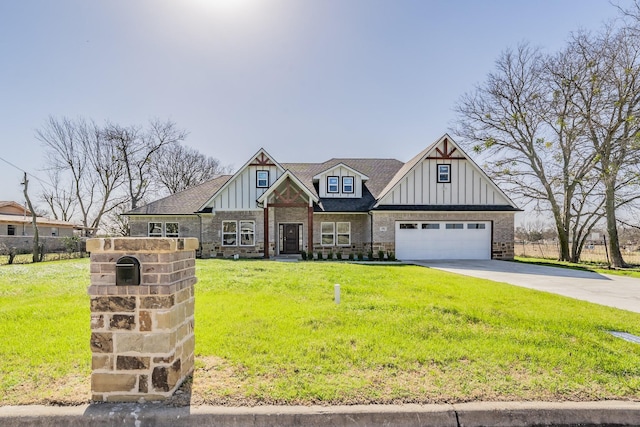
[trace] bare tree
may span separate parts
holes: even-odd
[[[117,124],[107,123],[104,129],[105,138],[113,145],[117,151],[119,160],[123,169],[126,183],[127,195],[131,208],[135,209],[147,194],[152,185],[153,164],[159,151],[164,147],[184,141],[187,135],[186,131],[180,129],[171,121],[162,122],[157,119],[150,121],[149,127],[146,131],[137,126],[124,127]]]
[[[570,102],[566,98],[571,95],[563,85],[550,71],[551,58],[527,44],[521,44],[515,51],[509,49],[502,53],[496,62],[496,71],[489,74],[486,81],[473,92],[464,95],[455,107],[460,119],[456,131],[474,151],[491,156],[492,161],[488,166],[489,172],[493,177],[507,185],[519,198],[539,209],[549,209],[553,216],[559,242],[561,260],[574,260],[578,254],[570,248],[571,233],[582,229],[577,226],[583,218],[583,211],[592,198],[591,187],[585,184],[593,178],[591,173],[595,157],[579,131],[584,124],[569,117]],[[580,192],[584,193],[581,200],[575,196]]]
[[[518,239],[524,240],[530,242],[537,242],[542,240],[546,238],[549,234],[548,230],[549,228],[547,224],[543,220],[539,219],[524,221],[519,224],[516,228],[515,234]],[[552,235],[555,236],[555,231]]]
[[[617,209],[639,198],[638,187],[631,184],[637,183],[637,176],[632,169],[640,159],[640,57],[640,40],[625,28],[618,30],[606,28],[603,32],[595,35],[582,32],[573,35],[568,47],[583,64],[584,72],[573,76],[569,83],[576,87],[577,93],[573,100],[581,118],[585,123],[587,136],[596,154],[597,168],[604,192],[604,207],[611,260],[613,267],[621,267],[625,265],[620,248],[617,227]]]
[[[115,236],[130,236],[130,230],[128,217],[123,215],[128,209],[128,204],[122,204],[116,209],[110,212],[108,215],[103,228],[107,233],[108,235]]]
[[[59,170],[48,170],[49,181],[51,185],[42,188],[41,198],[47,205],[51,213],[56,220],[71,221],[75,213],[76,206],[73,188],[66,183],[61,176],[62,172]]]
[[[101,129],[94,123],[82,119],[72,120],[67,118],[57,119],[50,117],[43,127],[36,132],[36,136],[48,150],[48,162],[47,169],[51,170],[54,176],[64,175],[69,181],[72,189],[72,194],[66,196],[73,197],[73,202],[78,208],[82,223],[89,233],[95,232],[99,228],[104,214],[110,211],[123,202],[121,199],[114,199],[115,192],[122,183],[122,168],[114,149],[104,137]],[[62,215],[59,208],[57,215]]]
[[[162,148],[153,164],[154,176],[158,183],[171,194],[173,194],[193,186],[214,178],[218,175],[227,172],[229,168],[221,166],[219,160],[207,156],[192,148],[178,144],[169,144]]]

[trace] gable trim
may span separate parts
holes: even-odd
[[[318,203],[319,200],[317,196],[311,191],[289,170],[285,170],[283,174],[257,199],[257,203],[266,205],[266,200],[271,194],[275,192],[276,188],[284,182],[288,177],[309,197],[310,203],[313,202]]]
[[[342,162],[340,162],[325,170],[317,174],[311,178],[315,181],[320,179],[322,175],[323,175],[334,169],[341,167],[346,169],[352,173],[359,175],[363,181],[369,180],[369,177],[366,175],[347,165]]]
[[[268,159],[271,159],[273,165],[277,167],[281,172],[285,171],[283,167],[276,161],[272,159],[274,159],[264,148],[260,148],[247,162],[232,175],[230,179],[215,192],[199,209],[200,212],[207,207],[217,196],[220,193],[230,186],[233,181],[241,174],[242,174],[244,170],[250,166],[255,166],[254,162],[263,162],[258,166],[269,166],[264,162],[268,162]]]
[[[383,191],[379,195],[376,202],[373,207],[373,210],[381,206],[381,202],[385,197],[396,189],[400,185],[404,178],[408,176],[421,162],[428,159],[447,160],[455,159],[451,157],[442,157],[430,158],[429,154],[433,152],[435,147],[436,153],[445,156],[451,156],[457,150],[465,156],[457,160],[466,160],[480,173],[482,177],[486,179],[492,189],[505,198],[513,208],[517,209],[515,203],[495,183],[477,163],[470,158],[453,140],[447,133],[441,137],[416,156],[406,163],[407,168],[401,168],[397,175],[393,178]],[[439,143],[443,141],[443,146],[444,152],[438,148]],[[453,148],[449,150],[449,143],[453,144]]]

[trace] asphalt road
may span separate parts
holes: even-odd
[[[487,279],[552,293],[603,305],[640,313],[640,279],[614,275],[609,275],[586,271],[535,265],[515,262],[492,260],[459,260],[439,261],[410,261],[414,264],[474,277]]]

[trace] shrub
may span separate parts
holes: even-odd
[[[373,260],[373,251],[369,250],[371,251],[368,251],[367,256],[368,260],[371,260],[369,261]]]
[[[329,260],[333,260],[334,255],[332,251],[329,251],[327,255],[327,259]]]
[[[380,261],[384,260],[384,252],[383,250],[379,250],[378,253],[378,258]]]
[[[313,251],[309,251],[307,255],[307,259],[309,260],[313,260],[314,259],[314,255]]]
[[[363,261],[364,257],[363,253],[362,252],[358,252],[357,257],[359,261]]]
[[[396,260],[394,252],[388,251],[387,254],[387,259],[390,261],[394,261]]]
[[[336,257],[338,260],[342,260],[342,256],[343,256],[342,252],[338,251],[340,252],[337,252]]]
[[[302,252],[301,250],[301,254],[302,260],[307,260],[307,252],[303,250]]]
[[[66,236],[62,238],[63,244],[65,248],[66,252],[70,254],[74,252],[79,252],[79,247],[80,239],[78,236],[74,235],[72,236]]]
[[[317,254],[317,258],[318,260],[322,260],[323,259],[323,255],[321,251],[320,250]]]
[[[349,253],[348,258],[351,261],[355,260],[354,259],[354,255],[353,253]]]
[[[17,256],[17,251],[15,247],[10,247],[7,253],[8,255],[8,264],[13,264],[16,254]]]

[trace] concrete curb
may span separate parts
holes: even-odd
[[[375,405],[322,407],[318,406],[279,406],[233,407],[202,406],[170,407],[160,404],[96,404],[71,407],[35,406],[0,406],[0,425],[7,427],[38,426],[133,426],[137,427],[152,426],[221,426],[244,427],[283,426],[362,426],[426,427],[435,426],[467,427],[480,426],[640,426],[640,402],[612,401],[596,402],[490,402],[432,405]]]

